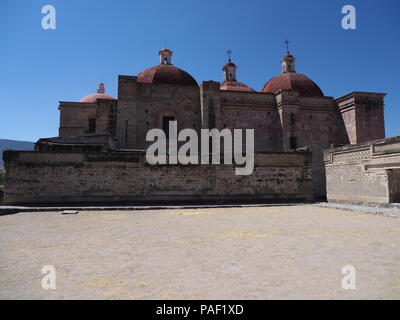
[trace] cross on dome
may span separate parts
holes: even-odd
[[[231,56],[232,50],[230,49],[229,48],[227,52],[228,56],[228,60],[231,61]]]
[[[286,46],[287,51],[286,49],[287,54],[289,54],[289,43],[291,43],[287,40],[284,42]]]

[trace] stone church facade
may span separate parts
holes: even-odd
[[[287,51],[281,61],[282,73],[271,79],[258,92],[237,80],[237,67],[230,59],[223,67],[223,82],[205,81],[199,84],[190,74],[172,64],[172,51],[164,48],[159,52],[160,64],[144,70],[136,76],[118,76],[118,97],[106,95],[104,84],[100,83],[96,93],[86,96],[78,102],[59,102],[60,124],[58,137],[39,139],[34,153],[10,152],[4,156],[7,172],[11,172],[8,179],[10,203],[17,203],[23,188],[19,186],[18,169],[30,174],[24,166],[39,163],[40,157],[47,165],[54,162],[53,169],[47,168],[47,173],[61,164],[55,159],[79,154],[83,155],[78,162],[83,163],[97,157],[104,162],[107,157],[109,171],[120,169],[118,162],[137,157],[145,167],[143,152],[151,143],[146,140],[146,133],[153,128],[167,129],[169,121],[177,121],[178,131],[189,127],[199,132],[201,128],[232,129],[254,129],[255,137],[256,166],[255,175],[263,173],[271,180],[275,179],[273,168],[294,176],[272,186],[264,179],[258,179],[250,190],[250,194],[272,193],[271,200],[288,188],[296,191],[282,198],[296,198],[296,192],[305,200],[324,198],[326,194],[326,181],[323,157],[323,150],[336,146],[361,143],[384,138],[384,93],[352,92],[336,99],[325,95],[318,85],[305,75],[296,71],[296,58]],[[188,194],[185,186],[179,184],[189,183],[181,175],[174,187],[169,187],[159,194],[166,194],[166,199],[177,199]],[[230,191],[221,190],[215,194],[215,184],[188,193],[193,197],[202,195],[202,190],[207,190],[217,197],[229,199]],[[117,196],[123,191],[114,191],[111,185],[105,199],[135,200],[136,191],[128,198]],[[207,173],[196,167],[189,166],[185,169],[181,166],[172,170],[200,176]],[[238,184],[235,194],[246,198],[246,182],[228,182]],[[85,192],[87,201],[91,201],[90,188]],[[220,173],[208,173],[211,181]],[[73,193],[59,200],[77,197]],[[93,189],[94,195],[100,187],[96,185]],[[301,175],[293,173],[300,167]],[[142,190],[152,189],[147,184]],[[108,172],[109,179],[114,179]],[[21,202],[29,202],[28,198]]]

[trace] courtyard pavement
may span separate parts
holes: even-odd
[[[77,214],[63,215],[59,212],[34,212],[0,216],[0,299],[400,299],[400,218],[310,205],[235,208],[213,208],[125,211],[81,211]],[[42,269],[45,265],[55,266],[56,274],[56,289],[42,289]],[[352,265],[356,272],[356,289],[342,289],[342,267]]]

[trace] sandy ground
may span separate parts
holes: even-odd
[[[352,212],[306,205],[243,208],[229,208],[170,210],[81,212],[77,215],[62,215],[58,212],[22,213],[0,217],[0,299],[400,299],[400,218]],[[356,290],[343,290],[341,283],[345,275],[340,272],[344,265],[353,265],[356,271]],[[41,283],[44,276],[41,272],[43,265],[53,265],[56,270],[56,290],[43,289]]]

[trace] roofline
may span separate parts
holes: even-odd
[[[353,96],[357,96],[361,95],[366,96],[364,95],[373,96],[382,97],[382,98],[386,96],[387,94],[388,93],[370,92],[357,91],[353,91],[345,95],[335,99],[337,101],[341,101],[346,99],[353,95]]]

